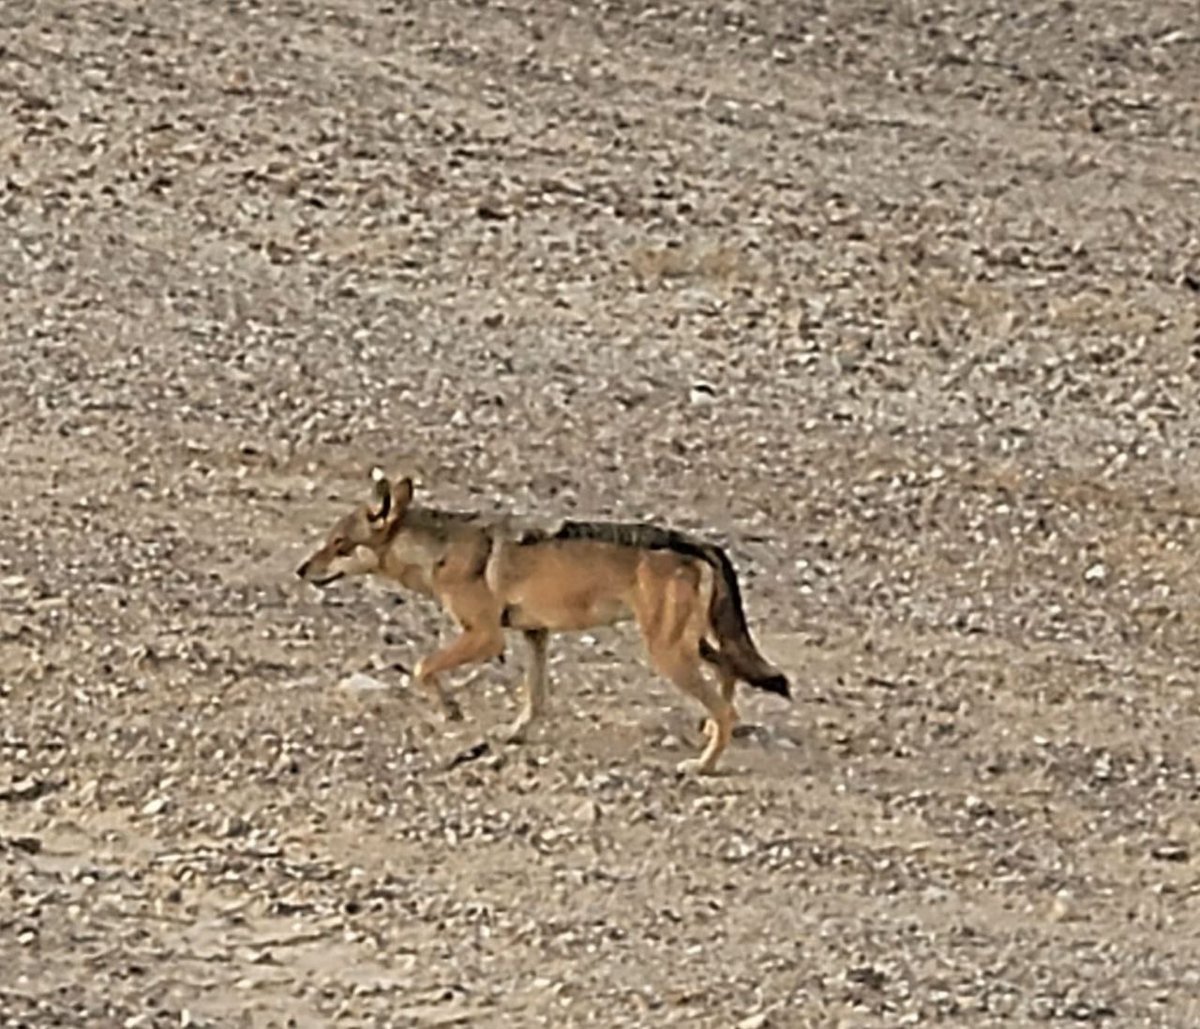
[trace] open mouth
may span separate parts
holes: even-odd
[[[308,581],[312,584],[319,587],[324,587],[333,583],[342,578],[344,573],[336,572],[317,578],[309,578]]]

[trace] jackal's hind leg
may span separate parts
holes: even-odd
[[[677,767],[681,773],[694,774],[707,774],[714,771],[720,756],[729,744],[736,719],[736,712],[733,706],[707,678],[699,667],[694,666],[688,671],[681,669],[670,676],[678,687],[704,704],[709,716],[705,724],[707,743],[701,754],[697,757],[680,762]]]
[[[655,554],[645,558],[639,570],[638,592],[634,601],[634,612],[651,660],[656,669],[684,692],[698,700],[709,715],[706,724],[707,744],[699,757],[680,762],[679,772],[705,774],[713,772],[720,756],[730,742],[737,714],[731,701],[734,683],[722,677],[720,689],[706,676],[707,663],[701,658],[701,646],[707,622],[707,607],[702,603],[701,576],[695,565],[682,564],[663,555]]]
[[[731,699],[733,683],[722,679],[719,687],[708,678],[696,650],[681,639],[672,640],[650,637],[647,641],[651,659],[658,671],[673,682],[678,688],[701,703],[709,715],[704,724],[707,742],[699,757],[683,761],[678,766],[679,772],[691,774],[706,774],[714,771],[720,756],[730,742],[737,714]]]
[[[732,705],[736,690],[737,680],[735,676],[723,669],[716,669],[718,685],[722,699]],[[700,727],[706,736],[711,736],[716,724],[711,718],[705,717],[700,720]],[[736,724],[737,719],[736,708],[733,716]]]

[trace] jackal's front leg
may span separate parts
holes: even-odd
[[[546,687],[546,655],[549,632],[544,629],[524,630],[523,635],[527,645],[527,664],[523,686],[522,709],[507,734],[507,740],[512,743],[524,743],[529,726],[542,714],[545,707]]]
[[[504,650],[503,632],[497,627],[494,631],[489,629],[468,629],[448,645],[420,661],[414,670],[414,680],[434,696],[435,701],[447,720],[456,721],[463,718],[460,705],[446,694],[441,685],[439,676],[445,672],[463,665],[481,662],[500,656]]]

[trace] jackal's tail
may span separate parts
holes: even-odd
[[[791,698],[788,678],[762,656],[750,634],[743,607],[735,571],[726,553],[716,545],[704,544],[697,548],[701,557],[714,569],[713,584],[709,618],[716,645],[715,649],[706,639],[700,642],[700,657],[757,688]]]

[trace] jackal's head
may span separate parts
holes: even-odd
[[[412,480],[406,478],[393,485],[377,466],[370,475],[374,484],[374,493],[371,501],[360,505],[337,521],[330,531],[323,546],[299,566],[297,573],[303,580],[324,587],[340,578],[371,573],[380,567],[383,553],[411,500],[413,492]]]

